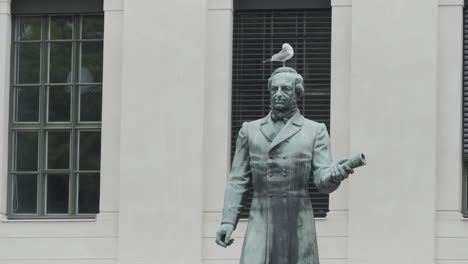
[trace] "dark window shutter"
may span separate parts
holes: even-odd
[[[464,32],[463,69],[463,165],[463,182],[464,180],[463,187],[464,192],[463,207],[463,212],[465,217],[468,217],[468,9],[464,7]],[[468,5],[467,0],[465,0],[465,6]]]
[[[468,160],[468,9],[464,8],[464,49],[463,54],[464,52],[463,67],[463,159],[466,163]]]
[[[261,63],[282,48],[282,44],[286,42],[292,45],[295,50],[295,55],[286,65],[295,68],[304,78],[305,93],[298,105],[305,117],[318,122],[324,122],[329,128],[330,114],[330,77],[331,25],[331,9],[293,9],[288,10],[236,10],[234,14],[232,92],[231,160],[234,154],[235,143],[239,130],[243,122],[263,118],[270,111],[269,94],[267,87],[267,81],[274,69],[280,67],[282,63]],[[329,210],[329,195],[318,193],[312,181],[308,184],[311,198],[316,217],[324,217]],[[244,200],[241,218],[248,218],[252,195],[251,186]]]
[[[328,8],[332,5],[330,0],[290,0],[286,1],[282,0],[234,0],[234,9],[237,10],[262,9],[294,9],[317,8]]]

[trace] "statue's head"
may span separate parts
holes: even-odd
[[[271,96],[271,105],[274,110],[281,111],[286,111],[296,106],[297,99],[301,97],[304,93],[303,80],[302,76],[296,72],[293,68],[287,67],[282,67],[275,70],[272,74],[268,81],[268,88],[270,92]]]

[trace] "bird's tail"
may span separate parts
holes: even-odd
[[[271,62],[271,59],[270,59],[263,61],[263,63],[270,62]]]

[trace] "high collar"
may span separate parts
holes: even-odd
[[[301,111],[297,111],[288,121],[277,135],[273,127],[273,122],[271,119],[271,112],[266,116],[262,119],[260,129],[262,133],[268,140],[271,144],[271,149],[283,141],[292,136],[300,130],[301,130],[304,122],[304,118],[300,112]]]

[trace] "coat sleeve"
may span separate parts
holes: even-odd
[[[244,122],[239,132],[236,143],[236,148],[232,164],[225,191],[223,215],[222,219],[222,223],[229,223],[233,224],[235,229],[239,218],[240,210],[242,206],[241,204],[243,196],[247,189],[247,186],[251,179],[250,161],[248,144],[247,127],[247,123]]]
[[[332,180],[331,175],[332,160],[331,155],[331,145],[328,133],[325,124],[320,124],[319,132],[317,132],[313,149],[313,161],[312,159],[313,178],[314,182],[318,189],[322,193],[330,193],[336,190],[339,186],[341,182],[336,182]]]

